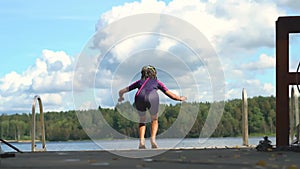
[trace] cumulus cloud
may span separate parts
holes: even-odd
[[[166,5],[166,3],[162,1],[152,0],[143,0],[140,2],[125,3],[124,5],[118,6],[113,7],[111,10],[101,15],[100,19],[97,24],[96,26],[96,30],[102,29],[105,26],[112,23],[113,22],[122,18],[125,17],[137,14],[146,13],[162,13],[164,9],[165,11]]]
[[[72,106],[72,89],[84,98],[91,97],[80,93],[87,89],[91,89],[96,103],[105,106],[113,106],[117,96],[117,91],[140,77],[140,70],[143,65],[152,64],[158,68],[159,77],[171,90],[188,96],[189,100],[204,101],[212,101],[212,88],[211,81],[216,80],[219,76],[211,73],[209,69],[214,68],[215,73],[225,71],[226,83],[226,95],[226,99],[240,97],[242,88],[246,88],[249,96],[274,94],[274,85],[268,81],[263,82],[256,76],[258,70],[273,69],[275,65],[274,57],[258,51],[267,50],[274,51],[274,28],[277,17],[288,13],[280,5],[293,8],[300,3],[292,0],[282,0],[277,2],[272,0],[262,1],[256,1],[242,0],[238,1],[228,0],[212,0],[206,1],[192,0],[188,1],[180,0],[173,0],[168,3],[156,0],[142,0],[138,2],[133,2],[114,7],[101,15],[96,25],[96,32],[104,29],[101,34],[97,34],[89,43],[90,48],[81,52],[81,57],[87,58],[76,60],[62,51],[44,50],[35,63],[22,73],[11,72],[0,79],[1,104],[8,107],[1,110],[27,110],[28,105],[35,94],[39,94],[46,99],[44,103],[53,109],[66,109]],[[125,36],[119,39],[121,35],[133,30],[125,29],[120,25],[113,30],[105,30],[106,27],[128,16],[145,13],[168,14],[184,21],[190,24],[201,33],[206,40],[191,47],[198,46],[197,51],[202,54],[196,57],[194,52],[182,42],[188,39],[178,39],[157,34],[135,34],[131,36]],[[185,27],[183,25],[169,30],[174,32],[178,31],[186,36],[192,33],[183,31]],[[132,28],[137,30],[144,25],[145,21],[132,22]],[[213,55],[217,53],[222,65],[215,65]],[[162,30],[167,28],[155,25],[147,30]],[[15,106],[11,104],[16,103],[20,106]],[[88,105],[95,105],[90,101]],[[260,71],[262,77],[264,72]],[[99,49],[104,51],[99,53]],[[104,55],[99,58],[99,54]]]
[[[275,69],[275,57],[271,56],[267,56],[266,54],[261,54],[258,61],[252,62],[247,63],[242,65],[241,67],[244,69],[253,70],[261,70],[273,68]]]
[[[45,107],[50,107],[56,109],[62,105],[62,97],[68,96],[64,92],[72,92],[72,76],[73,70],[72,65],[74,64],[73,57],[68,56],[65,52],[59,51],[43,50],[41,57],[37,57],[35,64],[29,67],[27,70],[20,74],[13,72],[9,73],[0,79],[0,93],[3,98],[1,102],[7,108],[1,111],[9,111],[26,112],[30,111],[32,99],[33,99],[34,95],[40,95],[44,101]]]
[[[177,17],[186,21],[194,26],[207,38],[209,42],[216,50],[223,64],[223,68],[228,81],[233,83],[242,80],[245,82],[240,87],[249,85],[248,80],[255,82],[255,71],[259,70],[272,69],[275,65],[274,57],[262,53],[256,54],[256,51],[262,49],[274,49],[274,26],[278,16],[285,14],[285,11],[272,1],[248,1],[244,0],[240,1],[223,1],[219,0],[213,1],[202,1],[194,0],[190,1],[174,0],[168,3],[152,0],[144,0],[140,2],[130,3],[114,8],[101,16],[97,25],[98,30],[127,16],[148,12],[167,14]],[[141,39],[132,38],[121,44],[113,49],[112,56],[120,60],[130,56],[132,52],[137,50],[146,46],[153,48],[153,44],[158,49],[177,54],[181,52],[183,53],[181,44],[176,41],[161,37],[157,38],[159,42],[153,43],[153,37],[151,38],[139,38]],[[193,73],[201,69],[201,66],[213,63],[207,55],[203,55],[200,62],[195,61],[196,65],[189,64],[187,65]],[[136,75],[136,71],[139,70],[137,65],[144,65],[145,59],[136,58],[130,62],[133,66],[127,67],[127,72]],[[169,57],[165,63],[170,63],[165,65],[157,63],[149,58],[156,58],[145,55],[149,62],[158,64],[160,68],[167,67],[178,67],[179,63],[173,62],[176,57]],[[207,77],[207,72],[196,75],[197,79],[201,79],[198,83],[204,86],[210,86],[209,82],[209,78],[200,78]],[[186,54],[184,60],[193,62],[194,55]],[[190,80],[184,80],[184,88],[188,88],[192,81]],[[263,90],[262,94],[273,95],[273,90]],[[170,70],[177,79],[184,79],[184,77],[177,76],[176,70]],[[203,88],[203,93],[206,93],[206,97],[201,97],[206,100],[211,93]],[[227,87],[230,92],[235,85],[228,85]],[[122,77],[119,73],[119,78],[129,78],[124,73]],[[267,86],[271,83],[267,82],[259,86]],[[231,93],[231,97],[239,97],[240,94],[232,95]],[[245,60],[258,60],[253,62],[249,61],[245,63]],[[126,58],[122,63],[126,62]],[[257,90],[254,94],[258,94]]]
[[[144,0],[140,2],[128,3],[126,5],[115,7],[110,11],[102,15],[98,22],[97,29],[125,17],[130,15],[150,12],[155,13],[164,13],[183,19],[192,24],[204,34],[215,48],[219,52],[226,57],[231,57],[238,56],[238,53],[242,53],[255,50],[261,47],[274,47],[274,26],[278,16],[282,15],[285,13],[275,5],[272,1],[264,1],[260,2],[256,1],[248,1],[244,0],[240,1],[209,1],[203,2],[196,0],[189,1],[175,0],[172,1],[167,4],[163,2],[154,0]]]
[[[228,86],[228,89],[226,93],[226,98],[229,99],[237,98],[241,98],[243,88],[246,90],[247,94],[248,97],[261,96],[269,96],[273,95],[274,96],[275,91],[275,87],[273,84],[269,83],[264,83],[257,79],[250,79],[248,80],[242,80],[238,82],[234,83],[230,83],[226,86]]]
[[[225,26],[232,28],[216,36],[219,37],[219,42],[218,47],[225,53],[229,56],[234,52],[243,52],[247,51],[256,50],[261,47],[266,47],[270,48],[274,47],[274,28],[275,22],[279,16],[284,14],[281,10],[277,8],[276,4],[269,1],[232,1],[228,1],[224,4],[221,3],[221,1],[217,1],[211,8],[210,6],[210,11],[216,11],[223,11],[222,14],[226,21]],[[217,12],[215,14],[216,17],[220,17]]]

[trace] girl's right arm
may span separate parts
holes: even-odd
[[[124,96],[123,98],[124,93],[128,92],[129,90],[129,88],[127,87],[124,88],[119,91],[119,97],[118,101],[121,102],[124,100]]]

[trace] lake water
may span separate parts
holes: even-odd
[[[47,151],[83,151],[106,150],[112,150],[133,149],[137,149],[138,145],[138,138],[133,140],[110,140],[88,141],[77,141],[55,142],[47,142],[46,145]],[[157,139],[157,143],[160,148],[170,149],[171,148],[202,148],[223,147],[227,146],[229,147],[242,146],[242,137],[227,137],[225,138],[215,138],[201,139],[197,138],[175,139]],[[31,145],[30,141],[25,143],[10,143],[16,147],[20,150],[24,152],[31,152]],[[264,139],[261,137],[249,137],[249,144],[254,146],[258,145],[260,140]],[[1,144],[2,150],[5,152],[14,152],[16,151],[2,143]],[[272,145],[276,144],[276,137],[269,137],[269,140],[272,141]],[[146,139],[146,148],[152,147],[150,145],[149,139]],[[41,144],[39,141],[37,144],[37,148],[41,148]]]

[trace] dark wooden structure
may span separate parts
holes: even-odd
[[[278,147],[289,146],[289,85],[298,85],[297,78],[298,75],[300,79],[300,73],[294,72],[289,72],[289,33],[300,33],[300,16],[288,16],[286,17],[279,17],[276,23],[276,146]]]

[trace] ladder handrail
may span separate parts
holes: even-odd
[[[32,123],[31,136],[32,148],[32,152],[36,151],[35,137],[36,127],[36,117],[35,110],[37,100],[39,104],[40,116],[40,120],[42,131],[41,130],[42,134],[42,151],[46,151],[46,148],[45,133],[44,117],[43,110],[42,101],[39,95],[36,95],[33,100],[32,109]]]
[[[16,147],[11,144],[8,142],[2,139],[0,139],[0,141],[13,149],[20,153],[24,153]]]

